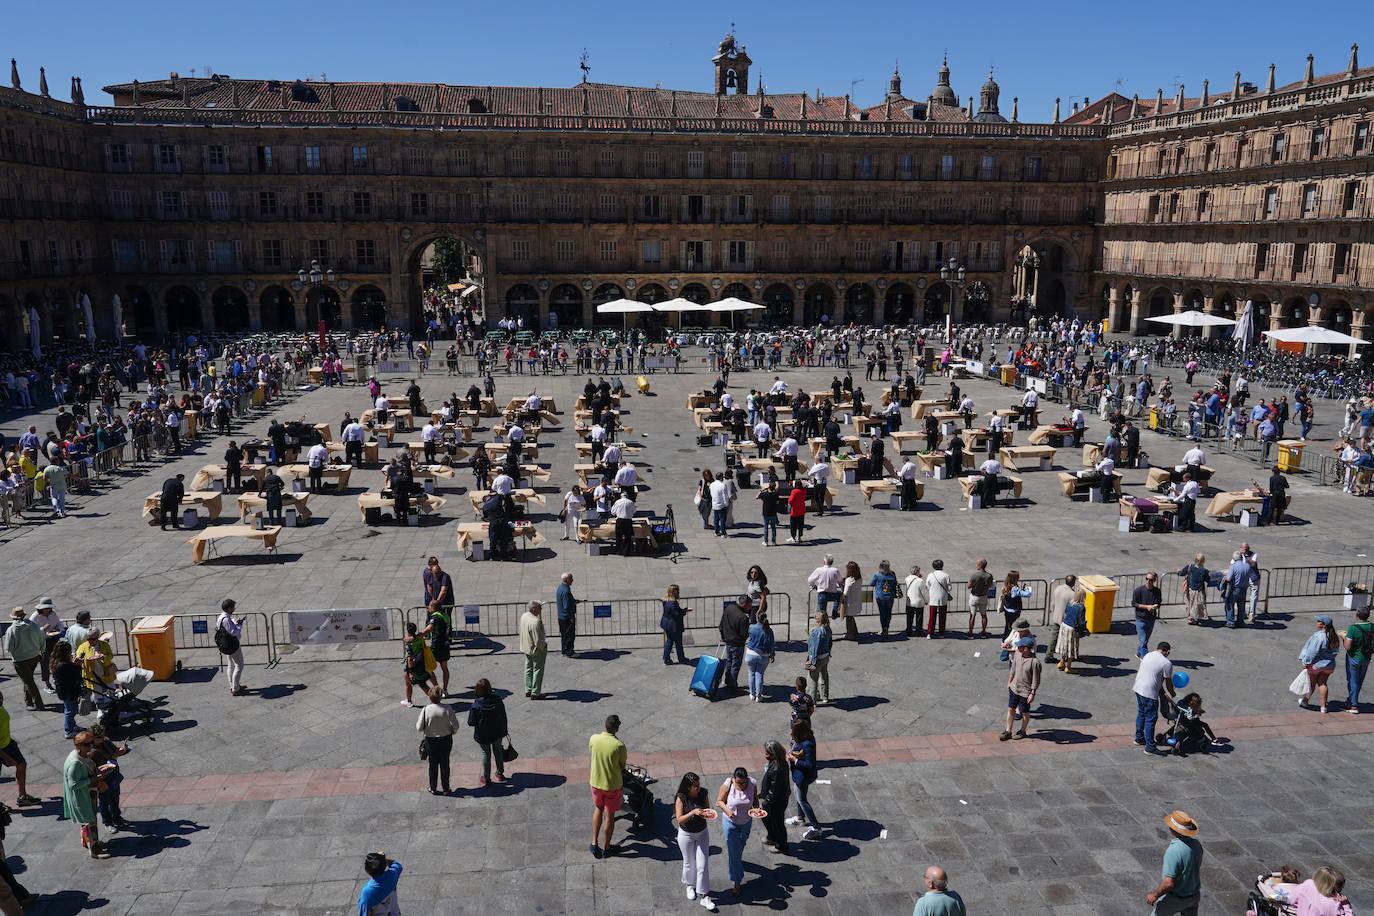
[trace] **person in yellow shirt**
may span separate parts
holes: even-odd
[[[26,449],[18,464],[23,475],[33,484],[35,494],[40,497],[46,492],[47,484],[46,478],[40,474],[34,449]]]
[[[627,747],[616,735],[621,724],[617,715],[610,715],[605,721],[605,732],[591,736],[589,741],[590,763],[590,782],[594,803],[593,832],[590,851],[597,860],[613,853],[611,844],[616,812],[621,808],[623,783],[622,772],[627,759]],[[604,847],[597,847],[597,836],[602,830],[604,820]]]
[[[118,670],[114,660],[114,654],[108,640],[113,635],[93,628],[89,631],[86,641],[77,649],[75,656],[77,663],[81,665],[84,685],[88,689],[95,689],[97,679],[104,687],[113,684]]]

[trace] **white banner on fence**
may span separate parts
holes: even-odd
[[[985,367],[983,362],[975,360],[968,360],[965,365],[967,373],[974,376],[980,377],[984,376],[985,371]]]
[[[415,370],[413,361],[408,359],[403,360],[378,360],[376,364],[376,372],[379,374],[413,374]]]
[[[1025,380],[1028,387],[1043,395],[1047,393],[1047,384],[1046,379],[1034,377],[1026,377]]]
[[[285,637],[290,644],[299,645],[372,641],[384,641],[390,639],[388,608],[374,609],[345,609],[290,611],[286,612],[287,624]]]

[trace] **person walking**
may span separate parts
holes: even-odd
[[[790,768],[786,753],[779,742],[771,740],[764,744],[765,768],[758,790],[758,806],[765,811],[763,822],[766,835],[763,845],[765,850],[778,854],[787,854],[789,845],[785,822],[787,808],[790,797]]]
[[[760,611],[757,615],[756,620],[749,628],[744,655],[744,661],[748,671],[749,694],[754,702],[761,702],[763,698],[764,673],[770,663],[775,658],[774,637],[766,612]]]
[[[359,916],[396,916],[400,913],[397,895],[398,882],[402,872],[402,865],[398,861],[388,858],[384,851],[368,853],[364,861],[364,871],[369,877],[369,881],[365,883],[359,894],[357,911]]]
[[[736,601],[725,604],[718,626],[721,639],[725,647],[725,659],[724,686],[731,690],[739,690],[738,675],[743,663],[746,645],[749,638],[751,599],[747,594],[741,594]]]
[[[1335,667],[1335,658],[1341,644],[1333,626],[1332,618],[1326,615],[1319,615],[1315,618],[1316,630],[1306,641],[1299,656],[1308,676],[1309,686],[1307,693],[1300,696],[1298,706],[1308,709],[1308,701],[1314,691],[1320,695],[1320,709],[1323,714],[1327,713],[1328,686],[1327,682]]]
[[[237,604],[231,599],[223,599],[221,606],[221,612],[217,621],[215,641],[227,666],[227,677],[229,689],[232,696],[241,696],[247,694],[247,688],[242,683],[244,660],[241,643],[244,621],[243,617],[234,618],[233,614]]]
[[[10,614],[11,622],[4,634],[2,642],[5,651],[13,661],[16,673],[23,685],[25,704],[27,708],[40,711],[44,709],[42,694],[35,680],[34,674],[39,665],[46,643],[46,638],[42,630],[27,618],[23,607],[14,607]]]
[[[1014,623],[1022,616],[1024,599],[1031,596],[1032,589],[1020,586],[1019,571],[1009,570],[1004,580],[1000,594],[1001,610],[1004,616],[1004,627],[1002,638],[1004,643],[1011,634]],[[1004,648],[999,659],[1007,662],[1010,656],[1009,651]]]
[[[944,638],[948,608],[952,595],[952,583],[950,577],[943,569],[943,560],[938,558],[932,561],[932,571],[926,577],[926,591],[929,604],[927,625],[925,634],[927,638]]]
[[[697,773],[689,771],[681,778],[674,801],[674,822],[677,828],[677,841],[683,858],[682,879],[688,900],[696,900],[703,908],[715,913],[717,909],[709,894],[709,871],[710,841],[707,818],[712,812],[708,795]]]
[[[571,658],[575,656],[575,641],[577,626],[577,608],[579,601],[572,595],[573,573],[564,571],[556,591],[555,600],[561,645],[561,654],[565,657]]]
[[[959,894],[948,889],[948,877],[944,869],[938,866],[931,866],[925,870],[923,878],[925,890],[917,901],[912,916],[966,916],[967,910]]]
[[[810,786],[817,780],[816,740],[809,719],[795,719],[790,726],[791,748],[786,756],[791,765],[791,777],[796,790],[796,814],[785,822],[788,826],[808,825],[801,839],[808,840],[820,838],[821,831],[813,809],[807,797]]]
[[[778,515],[779,504],[781,499],[777,480],[771,480],[755,497],[761,504],[761,517],[763,525],[762,543],[765,547],[769,545],[771,535],[771,542],[773,546],[777,546]]]
[[[1063,610],[1058,626],[1057,638],[1053,648],[1058,660],[1058,668],[1065,673],[1072,673],[1072,664],[1078,660],[1080,633],[1086,630],[1085,599],[1085,592],[1080,588],[1075,590]]]
[[[64,737],[70,740],[75,737],[78,729],[76,721],[82,690],[81,668],[73,659],[71,646],[64,640],[59,640],[54,647],[50,663],[56,694],[63,708]]]
[[[622,803],[623,771],[627,758],[627,747],[617,736],[622,721],[614,713],[606,718],[603,732],[592,736],[589,741],[590,769],[590,782],[594,806],[592,840],[589,849],[594,858],[600,859],[616,852],[611,842],[615,824],[615,815]],[[601,846],[596,845],[598,837],[603,831],[604,824],[604,840]]]
[[[508,735],[508,719],[502,699],[495,694],[488,679],[482,677],[473,685],[474,701],[470,708],[467,722],[482,753],[482,773],[479,778],[481,786],[487,786],[492,779],[499,784],[505,780],[502,740]],[[491,767],[495,761],[496,774],[492,778]]]
[[[683,647],[683,637],[685,629],[685,614],[692,610],[681,606],[679,586],[671,583],[665,591],[662,601],[662,612],[660,626],[664,633],[663,664],[671,665],[670,656],[675,648],[678,664],[688,664]]]
[[[80,825],[82,844],[94,859],[108,859],[109,855],[99,838],[95,797],[106,785],[99,779],[90,757],[94,744],[94,737],[90,731],[81,731],[73,740],[73,748],[63,765],[63,815],[72,822]]]
[[[460,726],[451,708],[442,702],[445,695],[443,689],[436,685],[430,687],[426,694],[430,702],[422,709],[416,724],[416,730],[422,734],[428,765],[429,791],[431,795],[451,795],[450,762],[454,735]]]
[[[545,629],[541,616],[542,602],[530,601],[519,622],[519,643],[520,651],[525,657],[524,669],[525,677],[525,697],[538,700],[543,700],[542,686],[548,647]]]
[[[711,486],[715,479],[713,472],[709,469],[703,469],[701,478],[698,482],[694,502],[703,522],[703,528],[708,530],[712,529],[712,507]]]
[[[1173,666],[1169,659],[1172,645],[1162,640],[1155,649],[1142,659],[1133,686],[1133,690],[1137,703],[1134,740],[1135,746],[1143,746],[1147,755],[1159,754],[1156,744],[1155,727],[1158,719],[1161,689],[1171,697],[1175,696],[1172,681]]]
[[[1048,622],[1050,630],[1047,636],[1047,652],[1044,659],[1045,663],[1057,663],[1056,651],[1061,633],[1061,626],[1066,609],[1078,590],[1076,576],[1069,574],[1051,589],[1049,597],[1049,609]]]
[[[805,530],[806,506],[806,490],[794,485],[787,499],[789,519],[789,543],[796,544],[801,544]]]
[[[45,641],[44,649],[40,657],[40,675],[44,690],[50,693],[54,691],[51,675],[50,661],[53,650],[61,639],[65,628],[59,615],[55,612],[53,598],[45,596],[39,599],[29,619],[43,634]]]
[[[586,503],[581,488],[575,483],[570,486],[563,500],[563,510],[564,533],[562,540],[578,541],[580,525],[585,515]]]
[[[832,635],[829,619],[824,612],[817,612],[814,624],[808,635],[808,655],[806,667],[810,674],[812,685],[812,697],[815,705],[830,705],[830,683],[828,667],[832,645]]]
[[[27,761],[17,741],[13,739],[11,732],[11,721],[9,711],[5,708],[3,694],[0,694],[0,768],[7,766],[15,769],[15,782],[17,793],[16,804],[20,806],[35,805],[40,804],[40,800],[27,792]]]
[[[432,674],[437,665],[429,648],[418,634],[418,629],[415,623],[409,621],[405,626],[405,636],[403,636],[404,680],[405,695],[400,705],[413,708],[413,688],[417,686],[427,695]]]
[[[98,792],[98,807],[103,826],[114,832],[131,829],[132,825],[123,817],[120,801],[123,776],[117,760],[132,751],[127,741],[118,746],[108,737],[102,724],[94,724],[89,729],[94,740],[90,760],[105,786]]]
[[[1006,726],[1000,736],[1000,740],[1024,739],[1027,735],[1030,710],[1041,682],[1042,664],[1035,654],[1035,639],[1029,635],[1015,640],[1014,647],[1017,654],[1012,661],[1007,685],[1008,691],[1008,706],[1006,714]],[[1013,735],[1014,719],[1019,712],[1022,727]]]
[[[728,515],[730,507],[730,489],[725,478],[725,472],[721,472],[709,486],[709,495],[711,503],[712,517],[714,532],[717,537],[726,537],[728,529]]]
[[[425,627],[417,632],[420,637],[428,636],[430,651],[441,672],[442,680],[441,686],[443,696],[448,694],[450,675],[448,663],[451,657],[452,606],[447,607],[443,606],[440,599],[436,598],[429,603],[426,610],[427,615]]]
[[[1134,611],[1134,623],[1138,639],[1137,658],[1144,658],[1162,603],[1162,594],[1158,584],[1158,574],[1152,571],[1146,574],[1144,583],[1134,589],[1132,599]]]
[[[1359,713],[1359,696],[1369,667],[1371,656],[1374,656],[1374,626],[1370,622],[1370,611],[1367,606],[1356,611],[1357,622],[1349,627],[1343,634],[1343,645],[1347,653],[1346,669],[1348,697],[1348,708],[1351,713]]]
[[[1198,552],[1190,564],[1185,565],[1178,572],[1179,577],[1183,579],[1186,615],[1186,624],[1191,625],[1199,625],[1201,621],[1208,620],[1206,608],[1206,589],[1209,583],[1211,573],[1206,567],[1206,556]]]
[[[1145,897],[1145,902],[1153,907],[1152,916],[1172,916],[1176,914],[1194,916],[1198,913],[1201,887],[1200,874],[1204,848],[1196,838],[1200,830],[1198,825],[1187,813],[1177,809],[1164,818],[1164,824],[1172,838],[1164,853],[1161,883]]]
[[[742,883],[744,875],[743,851],[751,832],[752,824],[749,811],[755,807],[758,793],[757,785],[744,767],[737,767],[722,785],[717,793],[716,806],[723,812],[722,825],[727,857],[727,871],[736,900],[742,896]]]

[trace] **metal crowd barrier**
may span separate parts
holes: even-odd
[[[299,635],[290,622],[288,614],[311,611],[307,609],[273,612],[267,622],[269,649],[269,665],[276,665],[300,647],[311,645],[319,646],[330,645],[357,647],[374,646],[388,647],[382,651],[388,656],[400,654],[395,647],[405,632],[405,624],[410,621],[410,615],[399,607],[391,606],[382,609],[387,613],[387,631],[385,639],[348,639],[341,631],[336,638],[322,638],[317,640],[297,639]],[[351,653],[332,659],[311,656],[310,661],[335,660],[351,660],[357,657]],[[317,609],[344,612],[361,609]],[[422,614],[417,627],[423,627]]]
[[[179,651],[208,649],[219,653],[213,639],[219,616],[217,612],[204,614],[184,614],[172,615],[174,626],[174,648]],[[264,663],[272,663],[275,654],[268,617],[265,613],[257,612],[235,613],[234,617],[244,617],[243,629],[240,638],[240,646],[244,649],[255,649],[260,648],[264,650]],[[249,654],[245,652],[245,662]]]
[[[129,634],[130,630],[128,622],[121,618],[92,618],[90,628],[97,631],[107,631],[112,634],[111,647],[116,657],[123,656],[125,668],[133,665],[132,648]],[[0,636],[10,627],[10,620],[0,621]],[[0,641],[0,658],[8,658],[8,653]]]
[[[1353,583],[1364,586],[1366,590],[1374,588],[1374,565],[1345,565],[1278,568],[1264,570],[1267,575],[1266,589],[1262,592],[1266,614],[1275,600],[1293,603],[1288,599],[1309,598],[1344,598],[1348,586]],[[1302,612],[1319,610],[1323,608],[1311,606],[1332,603],[1331,602],[1304,602],[1304,606],[1296,608],[1289,606],[1282,609],[1286,612]]]

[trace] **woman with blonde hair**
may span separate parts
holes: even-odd
[[[1059,658],[1058,668],[1066,673],[1072,673],[1072,663],[1079,658],[1079,629],[1086,627],[1085,606],[1085,591],[1080,587],[1075,590],[1071,599],[1065,607],[1054,649]]]
[[[1299,885],[1290,898],[1296,916],[1352,916],[1353,910],[1347,897],[1343,894],[1345,875],[1334,866],[1323,865],[1318,867],[1312,877]]]
[[[845,577],[842,587],[841,616],[848,617],[856,617],[860,615],[862,608],[862,594],[864,585],[860,566],[854,561],[848,561],[845,566]]]

